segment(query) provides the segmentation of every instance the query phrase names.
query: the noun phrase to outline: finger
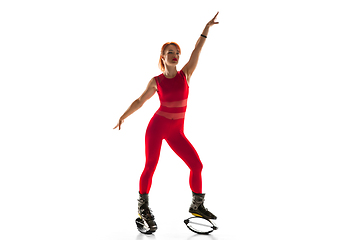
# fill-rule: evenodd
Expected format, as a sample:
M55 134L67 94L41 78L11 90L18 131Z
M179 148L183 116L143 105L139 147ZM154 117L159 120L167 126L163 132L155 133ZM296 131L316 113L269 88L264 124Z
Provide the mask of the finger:
M215 19L219 13L218 11L217 13L213 19L215 20Z

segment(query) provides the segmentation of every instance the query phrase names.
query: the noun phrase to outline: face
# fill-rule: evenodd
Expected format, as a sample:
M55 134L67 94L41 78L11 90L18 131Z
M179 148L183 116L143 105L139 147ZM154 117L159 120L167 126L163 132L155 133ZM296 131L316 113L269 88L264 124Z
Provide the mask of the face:
M170 45L166 47L164 51L164 55L162 55L163 61L165 61L165 65L172 66L176 66L178 63L180 57L180 53L176 46L172 45Z

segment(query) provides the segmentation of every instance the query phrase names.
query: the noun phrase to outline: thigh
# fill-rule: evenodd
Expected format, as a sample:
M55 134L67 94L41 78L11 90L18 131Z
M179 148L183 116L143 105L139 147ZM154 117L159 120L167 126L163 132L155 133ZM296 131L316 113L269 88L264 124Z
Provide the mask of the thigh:
M154 116L150 121L147 128L145 136L145 147L146 161L146 165L156 167L160 154L161 146L162 145L162 141L164 138L164 124L160 121L163 119L156 117L158 116Z
M201 170L202 168L202 164L197 152L193 146L190 142L186 137L182 131L181 131L174 134L173 134L167 138L166 139L166 140L170 147L187 165L190 169L195 170Z

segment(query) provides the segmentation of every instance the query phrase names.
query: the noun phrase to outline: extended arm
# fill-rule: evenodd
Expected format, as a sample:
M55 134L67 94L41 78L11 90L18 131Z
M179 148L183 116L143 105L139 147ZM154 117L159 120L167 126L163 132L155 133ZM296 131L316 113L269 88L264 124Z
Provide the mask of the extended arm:
M217 24L220 22L215 22L215 20L219 12L218 12L212 20L207 23L201 35L196 43L195 47L191 55L190 59L186 65L182 69L185 74L187 78L188 83L190 79L197 65L199 59L200 53L205 42L209 31L209 28L215 24Z
M146 89L140 97L133 102L130 106L120 118L118 124L112 129L116 129L118 126L120 131L121 124L122 124L126 118L142 107L144 103L154 95L157 90L156 81L155 83L155 78L152 78L148 84Z

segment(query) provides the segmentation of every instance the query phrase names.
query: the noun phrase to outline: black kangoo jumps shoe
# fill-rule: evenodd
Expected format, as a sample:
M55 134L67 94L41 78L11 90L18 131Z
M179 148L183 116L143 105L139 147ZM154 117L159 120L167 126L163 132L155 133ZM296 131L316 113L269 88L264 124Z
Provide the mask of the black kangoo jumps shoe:
M138 229L141 233L150 234L156 231L157 229L157 225L155 221L155 218L149 206L148 194L139 194L138 205L138 213L140 217L141 218L136 219L136 222Z
M200 217L207 219L212 219L216 220L217 218L217 217L205 208L203 204L204 202L205 194L198 194L193 192L193 196L192 203L189 209L189 212L195 216Z

